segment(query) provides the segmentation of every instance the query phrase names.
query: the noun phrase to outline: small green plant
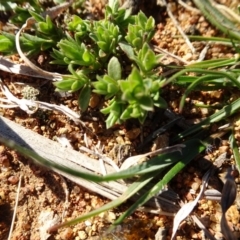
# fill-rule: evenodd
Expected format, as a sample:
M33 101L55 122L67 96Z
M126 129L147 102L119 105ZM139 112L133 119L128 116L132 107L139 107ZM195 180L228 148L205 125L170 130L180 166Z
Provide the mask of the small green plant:
M79 105L82 111L86 110L91 94L91 88L93 88L93 92L104 95L106 100L108 100L107 105L101 112L108 115L106 122L108 128L115 124L131 118L136 118L143 124L148 111L152 111L155 106L165 108L167 104L160 96L160 85L161 79L155 72L156 67L158 66L161 55L156 55L150 48L149 43L154 33L155 23L152 17L148 18L141 12L135 16L131 16L129 11L123 9L119 9L118 1L115 0L110 2L106 9L105 19L91 22L82 19L78 16L73 16L71 21L68 24L68 35L57 44L57 49L53 49L53 53L51 54L54 59L51 63L67 65L71 75L63 76L63 81L54 83L59 90L66 91L80 91L79 100ZM130 66L130 71L128 75L126 69Z
M108 128L116 123L120 123L131 118L137 118L142 124L147 116L148 111L153 111L154 107L166 108L167 104L161 96L160 84L162 79L156 72L156 69L159 65L161 55L156 55L150 47L149 44L154 34L155 24L153 17L147 18L143 12L139 12L136 16L131 15L131 10L119 9L119 4L117 0L111 0L106 8L104 19L96 21L83 20L80 16L73 15L70 20L66 20L66 31L56 26L49 16L43 17L44 14L40 14L41 10L35 11L18 8L16 10L22 15L21 19L14 19L14 22L21 22L31 15L37 22L34 36L27 33L22 34L20 38L22 49L30 54L36 54L42 51L50 50L50 54L53 59L51 63L65 66L69 73L63 76L63 81L53 83L59 91L64 91L79 92L78 100L80 109L84 111L87 109L92 91L105 97L106 101L105 107L101 111L108 116L106 122ZM15 38L13 34L3 33L0 37L0 51L8 53L9 52L15 51Z
M39 14L32 10L28 10L26 17L23 17L24 13L22 12L17 16L22 16L21 22L28 18L32 16L37 21L36 28L36 34L32 35L27 33L23 33L20 39L21 49L29 54L28 55L35 55L42 51L48 50L52 48L64 37L63 33L61 29L55 26L49 16L47 16L44 18ZM0 51L7 54L11 53L16 52L15 43L15 34L10 33L6 32L1 32L0 39ZM14 11L20 11L18 8ZM26 9L23 10L26 11Z

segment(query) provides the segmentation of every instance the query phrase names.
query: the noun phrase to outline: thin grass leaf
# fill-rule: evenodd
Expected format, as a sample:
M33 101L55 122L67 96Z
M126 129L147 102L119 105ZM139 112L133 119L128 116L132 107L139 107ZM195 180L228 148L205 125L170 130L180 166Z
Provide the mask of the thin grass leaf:
M139 180L130 185L126 191L117 199L110 202L99 208L94 210L89 213L82 216L69 221L64 223L53 226L49 229L49 232L55 231L59 228L66 226L73 225L95 216L101 213L111 209L120 205L123 203L132 196L145 186L148 183L152 180L154 176L158 174L159 173L154 173L156 174L149 174L145 175L138 179Z
M177 152L172 153L168 153L157 156L148 161L130 168L129 169L104 176L99 176L99 175L78 171L74 169L60 165L42 157L37 154L33 151L21 146L13 141L0 136L0 140L4 145L17 151L23 155L30 158L34 161L39 164L47 167L53 170L57 169L61 171L86 180L97 182L110 181L120 179L130 178L135 176L153 172L158 171L165 168L179 160L181 154Z
M216 42L219 43L232 46L232 42L236 43L237 45L238 41L233 40L229 38L217 37L210 37L200 36L196 36L192 35L194 36L188 36L189 39L195 41L208 41L216 43Z
M183 149L182 154L179 158L179 160L164 176L162 180L161 180L153 187L139 198L132 206L113 223L113 227L112 225L109 230L110 231L117 225L121 223L124 219L132 214L137 208L141 206L162 190L166 184L168 184L173 177L177 174L197 155L202 152L205 148L205 147L201 142L201 141L197 139L193 139L185 142L183 143L187 146Z
M204 128L212 123L214 123L223 120L237 112L240 108L240 99L238 99L233 102L212 115L208 117L199 123L182 132L172 139L171 143L173 143L177 141L195 133L199 131L204 129Z
M185 102L185 100L189 94L189 93L195 89L196 89L197 86L202 83L206 83L211 80L216 78L218 76L214 75L208 75L200 77L189 85L181 98L179 106L179 112L181 113L183 109Z
M186 66L186 68L206 68L208 69L222 67L229 66L233 65L237 63L238 59L234 58L224 58L220 59L212 59L199 62L191 64Z
M186 68L178 72L171 77L166 80L163 80L160 85L160 87L163 87L170 83L174 81L179 77L180 77L184 74L190 72L197 73L201 73L205 75L207 74L219 76L224 77L228 79L239 88L240 88L240 83L237 79L237 76L235 77L229 72L220 71L210 70L198 68Z
M229 140L231 148L233 152L234 157L236 165L237 168L240 173L240 155L238 146L236 142L236 140L234 136L234 134L233 132L230 136Z
M193 0L194 3L203 14L211 23L212 24L219 29L224 33L234 39L240 40L240 33L239 29L235 26L233 22L230 20L223 14L214 6L213 6L209 0Z

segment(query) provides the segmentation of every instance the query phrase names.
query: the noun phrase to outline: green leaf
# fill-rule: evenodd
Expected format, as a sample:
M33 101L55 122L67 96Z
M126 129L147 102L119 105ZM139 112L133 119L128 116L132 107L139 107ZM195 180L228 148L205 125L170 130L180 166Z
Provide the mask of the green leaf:
M63 53L53 48L51 54L50 52L51 57L55 59L56 60L53 60L49 63L53 64L66 65L66 62L64 61L64 57Z
M0 35L0 52L10 52L14 50L15 49L15 45L14 41L13 41L10 39L2 35Z
M46 38L39 37L36 35L32 35L25 33L22 34L24 38L31 42L31 44L32 44L37 47L39 47L35 45L39 45L44 43L47 42L51 43L52 41L53 40L44 39Z
M28 11L34 19L38 22L45 22L45 20L43 16L33 11L29 10Z
M228 105L224 107L220 110L210 116L206 118L200 122L192 126L186 130L182 132L172 139L172 142L178 141L191 135L202 130L212 123L218 122L222 120L225 120L230 116L239 111L240 107L240 98L238 98L238 99Z
M98 41L97 43L100 49L105 52L108 52L109 48L109 46L106 42L102 41Z
M129 76L128 75L128 80L132 83L139 83L137 84L143 83L142 77L138 69L137 68L133 68Z
M131 116L133 118L141 118L141 116L144 116L144 112L140 107L138 104L135 104L134 106L133 104Z
M111 112L107 118L106 121L106 128L108 129L113 126L115 126L113 125L119 121L118 115L117 117L114 113L113 113Z
M78 90L83 87L84 83L83 81L77 80L74 82L73 83L71 86L71 90L74 92Z
M150 16L147 21L145 28L147 31L150 31L154 30L155 26L155 21L153 17L151 16Z
M11 17L11 22L19 24L24 24L29 17L31 17L31 15L29 13L28 9L22 8L18 6L15 8L15 12L14 10L15 14ZM3 2L2 0L1 2Z
M145 14L141 11L140 11L137 16L138 24L142 27L140 28L145 29L145 26L148 20Z
M154 100L154 106L158 107L159 108L164 108L164 109L168 107L168 105L166 101L165 102L165 98L164 100L163 98L159 96L160 97L156 100Z
M138 37L140 38L136 38L132 41L132 45L138 49L141 49L142 45L142 38Z
M3 12L11 11L17 7L17 4L13 2L8 1L4 2L2 1L0 5L0 11Z
M113 11L113 12L117 12L117 11L119 8L119 1L117 0L109 0L108 5Z
M82 89L79 95L78 101L80 109L83 111L86 111L88 107L91 95L91 87L89 85L85 85Z
M72 76L71 75L69 76L65 76L65 78L69 78L68 79L52 83L60 90L69 91L71 90L71 88L72 84L77 80L73 78L71 79Z
M138 103L142 109L146 110L147 111L153 111L153 99L152 101L151 97L147 96L144 96L138 99Z
M105 58L107 55L105 52L100 49L98 54L99 54L100 59L101 58Z
M120 117L120 119L125 120L129 119L133 116L131 116L133 110L131 105L129 105L123 112Z
M232 149L236 165L239 172L240 172L240 157L239 148L234 135L235 134L234 132L230 135L229 139L230 145Z
M85 49L81 49L79 45L78 45L76 41L69 36L68 39L62 39L58 44L58 46L61 50L62 51L64 56L72 60L78 61L82 61L82 57L84 50Z
M151 70L157 65L156 58L154 52L150 49L149 49L144 57L143 61L143 65L144 65L146 71L150 71Z
M117 80L121 79L121 67L120 63L116 57L112 57L109 62L108 65L108 75L115 80Z
M119 45L122 50L128 57L130 59L134 60L135 58L135 56L133 48L127 43L123 42L119 42Z
M82 56L82 59L87 63L91 63L92 61L91 62L92 58L91 54L86 48Z
M72 18L72 20L69 24L68 22L68 27L70 31L77 31L81 30L81 24L83 24L83 20L78 16L77 15L73 15Z
M46 16L46 22L39 22L38 25L39 31L47 35L51 35L49 34L55 35L56 31L55 30L52 22L49 16Z

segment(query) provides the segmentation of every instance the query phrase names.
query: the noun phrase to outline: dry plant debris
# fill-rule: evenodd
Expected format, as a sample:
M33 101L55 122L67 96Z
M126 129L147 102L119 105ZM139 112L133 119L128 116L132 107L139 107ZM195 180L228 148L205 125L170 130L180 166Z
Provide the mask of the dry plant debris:
M16 214L11 239L67 239L163 239L170 239L173 227L173 217L137 212L108 235L104 235L107 228L124 210L126 205L105 213L77 225L61 229L50 236L43 233L46 223L58 222L64 219L69 220L82 214L104 205L108 200L81 187L53 172L35 165L30 161L1 145L0 147L0 239L7 239L13 217L13 211ZM1 115L50 139L66 139L73 149L80 150L83 146L91 150L88 154L93 158L97 154L102 154L106 157L112 157L116 164L136 153L141 140L159 127L157 122L154 130L152 126L155 118L147 120L143 131L135 121L131 121L125 124L106 130L103 118L95 108L102 103L101 98L93 93L90 103L91 109L81 119L86 126L82 126L78 115L72 114L78 112L77 102L69 95L61 96L55 93L51 84L40 79L34 79L31 73L17 70L22 61L16 54L9 58L16 65L7 72L5 59L0 59L0 76L2 80L1 102L5 104L6 95L10 93L14 96L14 100L8 95L7 103L13 104L14 108L0 108ZM153 46L171 53L164 58L165 63L174 62L178 65L194 62L199 60L233 56L233 52L231 47L210 43L206 51L202 52L207 44L203 42L193 42L191 48L183 38L175 38L179 33L175 25L164 10L164 16L157 26L157 31L154 37ZM179 174L175 177L171 184L173 189L186 204L194 201L199 193L202 182L203 173L207 165L224 153L230 158L232 154L228 140L223 137L220 144L215 144L207 151L205 156L193 162ZM235 238L240 238L239 208L240 210L239 187L236 202L228 210L228 206L223 209L218 201L202 198L198 203L194 211L199 216L204 225L216 239L221 239L220 224L227 224L222 222L222 211ZM208 22L194 7L190 1L179 4L174 1L169 1L168 6L185 33L197 31L200 35L211 36L217 36L218 32ZM18 108L19 104L15 98L22 100L23 86L32 86L39 91L37 105L33 112L25 112ZM176 235L176 239L205 239L202 230L195 225L191 218L186 218ZM189 101L183 113L188 122L195 122L209 114L209 110L193 107ZM194 101L201 103L221 102L225 92L203 92L197 96L191 96ZM171 88L165 93L172 109L177 113L181 91L182 90ZM103 3L99 1L89 1L88 7L93 15L102 16ZM216 175L209 179L209 184L213 189L222 190L223 184ZM228 177L229 184L240 186L240 177L235 175L235 179ZM226 173L229 166L234 162L231 158L223 164L222 175ZM19 192L18 207L14 211L14 206L16 202L17 186L21 179L22 183ZM240 124L238 119L235 123L238 145L240 141L239 133ZM232 1L220 1L228 7ZM232 93L232 98L239 98L239 93ZM101 145L96 151L95 147L100 141ZM43 111L40 106L44 106L49 111ZM75 117L67 116L66 111ZM20 86L19 82L25 84ZM25 98L24 103L28 102ZM187 4L188 8L183 4Z

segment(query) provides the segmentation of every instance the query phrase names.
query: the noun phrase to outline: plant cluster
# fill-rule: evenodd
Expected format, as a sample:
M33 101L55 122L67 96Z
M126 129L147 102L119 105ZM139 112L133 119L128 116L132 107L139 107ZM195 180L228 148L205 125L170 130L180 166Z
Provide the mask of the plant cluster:
M113 0L106 8L105 17L103 20L95 21L84 20L77 16L73 16L71 21L67 24L68 30L68 35L57 44L57 49L53 49L52 57L55 59L51 62L57 64L68 65L68 69L71 75L63 76L63 81L54 83L59 90L70 91L80 91L78 103L83 112L87 108L91 94L91 90L96 93L103 95L108 102L106 107L100 111L108 116L106 121L107 127L131 118L136 118L142 123L146 117L148 111L152 111L154 106L161 107L166 107L166 102L160 97L160 77L156 74L155 69L159 64L160 55L156 55L150 48L149 43L154 33L155 23L153 17L147 18L141 11L137 16L132 16L130 10L119 9L118 1ZM130 67L130 71L126 69Z
M147 18L143 12L139 12L136 16L131 15L131 10L120 9L119 4L117 0L112 0L106 8L104 19L96 21L90 20L85 20L75 14L66 24L66 30L65 32L54 24L49 16L44 17L31 10L27 11L37 20L35 36L25 33L21 36L21 45L24 51L28 51L30 55L42 51L49 50L53 59L51 64L66 65L69 72L69 75L64 75L62 81L54 83L58 90L63 91L79 92L78 100L80 109L83 111L87 110L92 91L96 93L104 96L107 101L105 107L100 111L108 116L106 122L108 128L116 124L131 118L137 118L142 124L147 116L148 111L153 111L154 107L165 108L167 104L160 94L162 89L160 89L161 77L157 74L156 69L159 65L161 55L156 55L151 48L149 44L154 34L155 24L153 17ZM7 51L14 48L14 35L7 33L2 33L0 40L1 46L0 51Z

